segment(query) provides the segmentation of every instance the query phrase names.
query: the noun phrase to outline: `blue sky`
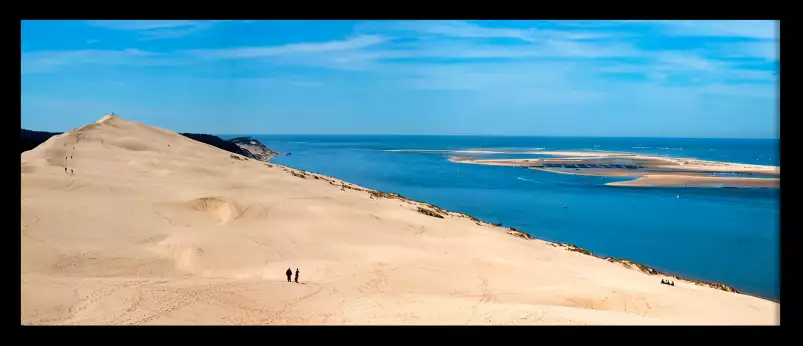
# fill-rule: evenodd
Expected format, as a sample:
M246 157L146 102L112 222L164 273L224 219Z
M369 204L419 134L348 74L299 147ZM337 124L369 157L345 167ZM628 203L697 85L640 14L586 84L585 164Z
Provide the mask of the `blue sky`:
M21 83L22 126L27 129L65 131L87 124L112 111L127 119L182 132L272 134L465 134L510 135L778 138L779 32L774 21L226 21L22 21Z

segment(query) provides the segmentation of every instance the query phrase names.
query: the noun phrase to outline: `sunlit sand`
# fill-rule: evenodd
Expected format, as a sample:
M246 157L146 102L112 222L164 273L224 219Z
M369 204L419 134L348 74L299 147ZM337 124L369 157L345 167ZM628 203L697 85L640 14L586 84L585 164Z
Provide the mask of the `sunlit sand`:
M394 195L377 192L325 176L249 159L189 139L172 132L112 116L56 137L21 155L21 280L21 320L23 324L416 324L779 324L779 303L676 279L675 286L661 284L662 275L653 275L536 239L528 239L521 233ZM288 282L284 274L287 269L300 271L299 283Z

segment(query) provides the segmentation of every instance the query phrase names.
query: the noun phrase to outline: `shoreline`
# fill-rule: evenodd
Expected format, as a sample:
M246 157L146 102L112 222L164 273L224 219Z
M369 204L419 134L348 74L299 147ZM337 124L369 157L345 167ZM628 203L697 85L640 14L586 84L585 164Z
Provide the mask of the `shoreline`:
M504 229L507 234L527 240L540 240L554 247L562 247L568 251L577 252L592 257L619 264L629 269L638 270L645 274L657 276L665 276L673 279L688 282L700 286L712 288L723 291L750 296L780 304L780 300L753 294L745 293L734 287L721 282L701 280L687 278L671 273L658 270L643 264L622 258L608 257L601 257L581 247L567 243L545 241L527 232L511 227L504 227L502 222L494 224L464 213L444 209L427 202L414 200L395 193L382 192L343 181L337 178L320 173L312 172L288 166L276 164L278 167L287 168L286 172L303 179L307 175L328 181L332 185L337 186L337 180L342 188L369 193L374 198L398 199L409 204L416 203L435 210L435 214L446 215L467 218L480 225L493 226Z

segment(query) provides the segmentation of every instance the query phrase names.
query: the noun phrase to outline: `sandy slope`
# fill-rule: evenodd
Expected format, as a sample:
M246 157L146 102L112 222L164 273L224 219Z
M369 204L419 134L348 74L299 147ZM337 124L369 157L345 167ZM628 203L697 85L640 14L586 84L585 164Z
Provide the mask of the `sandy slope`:
M675 287L660 284L661 277L648 275L539 241L510 236L502 229L453 215L437 218L418 213L416 203L372 196L368 193L340 187L342 183L253 160L233 158L231 154L167 131L114 117L50 139L35 149L22 154L22 266L21 321L28 324L779 324L779 304L753 297L726 292L677 280ZM300 269L300 284L286 282L284 273L287 268Z

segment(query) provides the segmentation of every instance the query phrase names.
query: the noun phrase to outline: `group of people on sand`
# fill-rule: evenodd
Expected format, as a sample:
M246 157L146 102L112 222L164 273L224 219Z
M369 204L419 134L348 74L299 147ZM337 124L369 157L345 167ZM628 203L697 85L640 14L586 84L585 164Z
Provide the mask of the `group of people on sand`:
M674 286L674 282L666 279L662 279L661 282L662 284L671 285L669 286Z
M289 267L286 272L287 280L289 282L291 282L291 278L293 273L291 269ZM297 268L295 272L295 283L298 283L299 273L299 269Z

